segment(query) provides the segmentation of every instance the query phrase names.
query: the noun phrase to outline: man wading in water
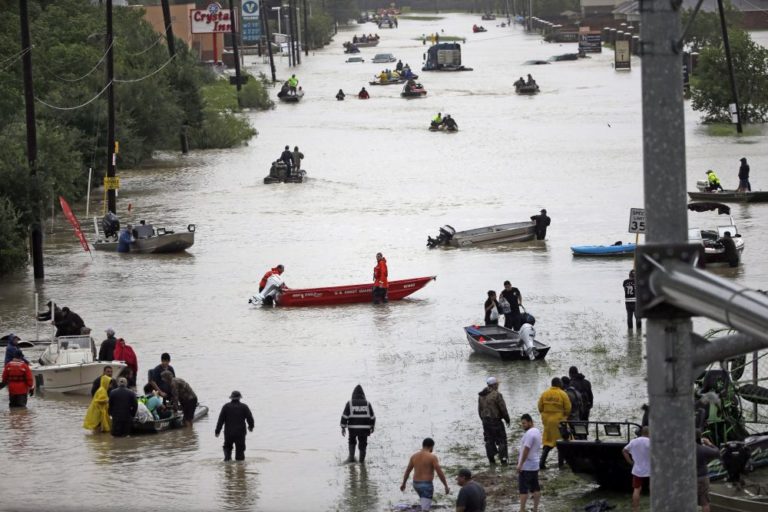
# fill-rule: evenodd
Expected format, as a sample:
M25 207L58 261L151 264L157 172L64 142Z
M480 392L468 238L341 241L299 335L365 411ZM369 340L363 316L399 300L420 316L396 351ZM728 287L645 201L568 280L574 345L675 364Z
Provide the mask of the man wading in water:
M425 438L422 444L422 449L411 456L409 463L404 475L400 490L404 492L410 473L414 470L413 486L420 499L421 511L428 511L431 507L434 488L433 483L434 476L436 472L440 480L444 485L446 494L450 494L450 490L448 486L447 481L436 456L432 452L435 442L430 438Z

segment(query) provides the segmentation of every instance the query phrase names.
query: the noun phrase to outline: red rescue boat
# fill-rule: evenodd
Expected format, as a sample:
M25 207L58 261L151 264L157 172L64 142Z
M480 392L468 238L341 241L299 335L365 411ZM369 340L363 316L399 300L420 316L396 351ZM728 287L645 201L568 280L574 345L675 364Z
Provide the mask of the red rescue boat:
M372 302L372 283L365 284L330 287L301 289L285 289L277 296L277 305L285 307L314 306ZM436 276L423 277L388 282L388 300L400 300L423 288L431 281L435 280Z

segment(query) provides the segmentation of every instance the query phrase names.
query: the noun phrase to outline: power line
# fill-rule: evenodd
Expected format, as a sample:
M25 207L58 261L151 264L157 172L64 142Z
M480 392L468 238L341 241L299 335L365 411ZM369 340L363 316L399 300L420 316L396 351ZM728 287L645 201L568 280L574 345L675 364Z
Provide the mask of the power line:
M156 46L165 38L165 34L161 32L158 36L154 43L153 43L148 47L141 51L135 53L131 52L124 52L128 56L138 56L142 55L150 50ZM167 31L170 25L166 25L164 28L165 31Z
M10 61L10 63L4 67L0 68L0 73L10 68L28 52L29 52L31 48L26 48L17 54L6 59L2 62L0 64Z
M59 76L52 72L48 72L48 74L59 80L72 83L82 80L92 74L104 60L106 58L109 51L114 44L114 39L108 48L107 48L102 56L96 64L84 75L80 77L73 79L64 78Z
M154 71L140 78L134 79L114 79L114 82L123 83L133 83L142 81L151 77L163 70L177 55L173 55L162 65Z
M83 104L71 107L63 107L52 105L41 99L36 97L35 99L39 102L48 107L57 110L67 111L76 110L84 107L88 105L97 99L113 84L111 80L99 93Z

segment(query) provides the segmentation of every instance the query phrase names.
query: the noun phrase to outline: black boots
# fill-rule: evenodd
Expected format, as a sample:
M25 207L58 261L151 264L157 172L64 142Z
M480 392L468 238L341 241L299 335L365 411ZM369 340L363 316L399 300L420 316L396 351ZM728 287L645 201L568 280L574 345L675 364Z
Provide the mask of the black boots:
M231 461L232 459L232 449L226 450L228 449L224 449L224 461Z
M347 460L346 461L347 463L351 463L355 462L355 456L354 458L355 452L355 446L353 445L349 445L349 455Z
M364 463L365 462L366 454L366 448L360 447L359 452L359 461L360 463Z
M552 447L547 446L543 446L542 451L540 458L540 462L539 467L540 470L546 469L546 460L549 453L552 449Z

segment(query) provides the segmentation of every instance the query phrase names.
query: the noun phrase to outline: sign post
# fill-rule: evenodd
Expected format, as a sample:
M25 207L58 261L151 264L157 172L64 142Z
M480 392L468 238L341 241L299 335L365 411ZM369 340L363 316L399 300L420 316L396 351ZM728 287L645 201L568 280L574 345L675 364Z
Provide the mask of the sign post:
M620 40L615 42L615 57L614 70L631 70L630 42L627 40Z
M261 37L260 6L260 0L243 0L241 9L242 25L241 37L243 45L258 43Z
M646 224L645 209L637 208L630 208L630 214L628 232L636 234L635 244L636 248L633 268L636 268L637 260L637 247L639 244L639 238L640 234L645 234L646 230Z
M214 2L208 5L207 9L200 9L190 10L190 21L191 33L196 34L211 34L213 43L213 61L215 65L218 60L217 35L220 33L227 33L232 31L232 11L229 9L223 9L219 3Z
M593 31L588 27L579 27L579 53L602 53L602 41L601 32L597 31Z

